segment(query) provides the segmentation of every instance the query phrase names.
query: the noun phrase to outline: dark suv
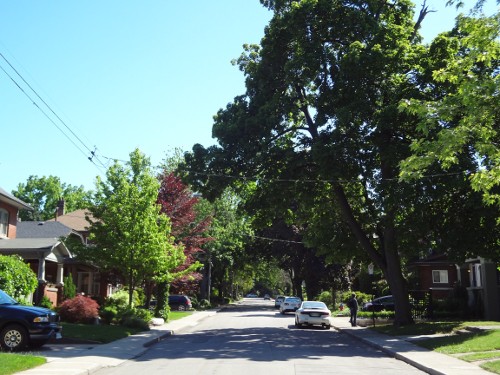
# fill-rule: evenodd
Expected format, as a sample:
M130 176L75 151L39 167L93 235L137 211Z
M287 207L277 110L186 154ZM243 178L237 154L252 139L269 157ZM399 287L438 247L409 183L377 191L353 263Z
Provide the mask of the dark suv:
M4 291L0 290L0 346L6 350L15 351L20 350L28 346L35 347L39 347L43 345L52 337L61 338L61 333L62 327L59 325L60 319L58 314L48 309L39 307L21 305L8 295Z
M192 308L192 305L190 300L188 296L182 295L170 295L168 298L168 303L171 309L174 310L184 311L188 310Z

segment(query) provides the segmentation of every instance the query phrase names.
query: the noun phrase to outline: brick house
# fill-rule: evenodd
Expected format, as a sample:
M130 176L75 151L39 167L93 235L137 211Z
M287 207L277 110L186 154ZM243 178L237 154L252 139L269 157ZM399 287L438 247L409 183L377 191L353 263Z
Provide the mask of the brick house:
M412 294L420 296L426 292L434 300L443 299L452 296L455 286L465 288L467 295L467 304L469 308L477 316L487 320L500 320L500 272L496 263L480 257L469 259L464 264L457 264L449 261L445 254L435 254L411 263L410 267L414 272L414 278L411 286Z
M29 264L38 277L39 286L33 296L26 296L36 303L44 296L47 296L55 306L61 299L61 288L63 284L64 263L73 256L63 242L57 238L18 238L17 234L18 216L18 212L23 209L32 210L29 205L0 188L0 254L5 255L19 255Z

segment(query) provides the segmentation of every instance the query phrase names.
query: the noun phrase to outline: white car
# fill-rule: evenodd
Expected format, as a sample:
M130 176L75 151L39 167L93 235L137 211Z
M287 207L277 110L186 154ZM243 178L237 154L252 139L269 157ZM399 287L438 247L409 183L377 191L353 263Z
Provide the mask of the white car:
M301 299L298 297L286 297L283 301L280 306L280 312L281 314L285 314L287 312L294 312L299 308L301 303Z
M326 305L326 304L320 301L304 301L299 308L295 313L295 327L301 327L305 325L317 325L321 326L326 329L331 329L331 322L330 320L331 312Z

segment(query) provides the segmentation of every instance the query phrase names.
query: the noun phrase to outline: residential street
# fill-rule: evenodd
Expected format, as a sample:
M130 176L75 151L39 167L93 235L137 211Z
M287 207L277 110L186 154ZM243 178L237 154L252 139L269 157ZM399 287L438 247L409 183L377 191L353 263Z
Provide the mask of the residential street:
M260 299L245 299L242 304L223 311L154 345L140 357L128 361L117 367L101 370L95 373L101 375L119 374L123 375L179 373L184 375L195 374L310 374L314 373L371 374L379 372L385 374L412 374L423 373L401 361L391 358L380 352L332 329L328 331L317 328L295 329L293 314L281 315L274 308L274 303Z

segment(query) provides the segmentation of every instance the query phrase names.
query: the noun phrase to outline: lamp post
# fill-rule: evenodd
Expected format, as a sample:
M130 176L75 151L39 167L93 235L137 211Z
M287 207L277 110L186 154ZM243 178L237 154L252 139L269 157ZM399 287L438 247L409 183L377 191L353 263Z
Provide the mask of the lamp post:
M374 315L375 309L373 304L374 296L375 298L374 293L374 267L373 263L370 263L368 266L368 273L370 277L371 284L372 298L372 306L371 304L372 310L372 319L373 325L375 328L375 313Z

